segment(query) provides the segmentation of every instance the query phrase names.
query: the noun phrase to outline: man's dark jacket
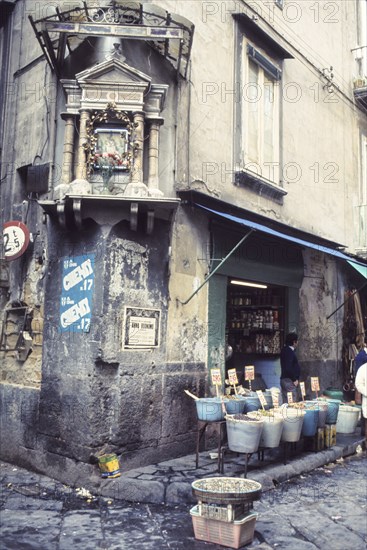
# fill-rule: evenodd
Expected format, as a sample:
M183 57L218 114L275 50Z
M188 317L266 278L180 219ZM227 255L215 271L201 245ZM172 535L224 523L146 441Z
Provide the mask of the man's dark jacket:
M281 378L290 378L293 382L299 379L300 375L300 368L297 357L294 350L289 346L284 346L281 351L280 357L281 367Z

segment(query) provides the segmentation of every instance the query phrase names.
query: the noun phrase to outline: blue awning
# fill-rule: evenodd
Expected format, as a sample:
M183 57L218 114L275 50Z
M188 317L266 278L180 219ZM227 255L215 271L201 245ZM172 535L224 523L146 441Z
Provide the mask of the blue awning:
M346 261L351 265L365 277L367 278L367 265L363 261L346 254L337 249L332 248L318 243L315 243L284 233L261 224L242 217L235 216L222 211L218 211L207 207L195 202L195 206L219 217L235 223L242 226L249 227L267 234L276 237L298 244L301 246L311 248L323 253L327 254Z
M348 263L354 268L366 279L367 279L367 265L363 265L365 266L356 263L356 262L348 260Z

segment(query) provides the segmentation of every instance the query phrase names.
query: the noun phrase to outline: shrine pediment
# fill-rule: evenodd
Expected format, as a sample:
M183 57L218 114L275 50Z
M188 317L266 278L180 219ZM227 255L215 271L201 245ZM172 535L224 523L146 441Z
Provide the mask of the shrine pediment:
M79 91L79 107L83 109L92 110L99 110L111 102L115 103L118 109L129 111L143 110L145 98L149 90L155 86L151 84L151 78L147 75L133 67L129 66L120 59L116 57L112 57L77 74L74 81Z
M147 87L151 82L151 78L144 73L134 68L119 60L114 58L95 65L77 74L75 78L81 87L83 87L83 83L88 84L109 84L124 83L139 84Z

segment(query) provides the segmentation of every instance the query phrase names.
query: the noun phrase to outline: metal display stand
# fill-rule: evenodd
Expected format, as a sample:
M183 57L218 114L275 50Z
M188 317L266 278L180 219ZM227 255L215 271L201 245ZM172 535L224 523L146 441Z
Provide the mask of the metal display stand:
M200 443L206 431L206 428L210 425L213 429L217 436L218 446L218 472L223 474L223 466L222 443L224 440L226 433L226 420L218 421L208 421L198 420L197 444L196 445L196 468L198 468L199 460L199 453Z

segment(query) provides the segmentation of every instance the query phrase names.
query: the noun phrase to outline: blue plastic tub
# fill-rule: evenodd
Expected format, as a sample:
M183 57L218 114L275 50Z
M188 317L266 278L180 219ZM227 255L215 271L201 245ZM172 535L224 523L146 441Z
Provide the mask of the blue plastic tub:
M317 399L312 401L316 404L317 404L319 413L318 422L318 428L324 428L326 423L326 419L328 410L328 406L325 400L324 400Z
M327 399L321 401L327 402L328 408L326 416L326 424L336 424L339 410L339 408L341 401L336 399L329 399L325 398Z
M222 404L223 400L226 406L230 400L226 399L222 400L216 397L210 398L201 398L195 401L196 404L198 420L209 421L217 421L224 420L224 412Z
M319 410L317 404L313 402L305 402L305 409L304 409L306 413L304 419L301 435L306 437L310 437L315 435L317 431L319 418Z
M245 397L241 396L237 396L236 398L228 399L225 403L226 410L228 414L241 414L244 412L246 403Z
M246 404L245 408L245 412L256 411L263 408L258 397L255 392L255 395L246 396L245 398ZM272 407L272 401L271 396L264 394L267 403L264 408L267 410Z
M249 397L245 397L246 404L245 408L245 412L256 411L261 408L261 404L259 398L256 396L247 396Z

